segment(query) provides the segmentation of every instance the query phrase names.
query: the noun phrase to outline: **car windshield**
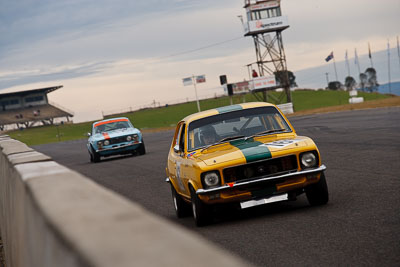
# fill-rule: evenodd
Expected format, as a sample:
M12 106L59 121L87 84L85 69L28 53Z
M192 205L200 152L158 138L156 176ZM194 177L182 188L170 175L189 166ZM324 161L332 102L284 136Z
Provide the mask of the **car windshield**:
M118 121L100 122L94 125L93 133L95 134L105 132L121 129L125 129L130 127L130 125L128 121L126 120L116 120Z
M222 142L226 142L242 138L250 138L255 136L286 132L290 132L292 131L288 124L279 112L275 107L269 106L271 107L263 107L240 110L216 115L204 118L191 122L188 127L188 151L190 151L205 147Z

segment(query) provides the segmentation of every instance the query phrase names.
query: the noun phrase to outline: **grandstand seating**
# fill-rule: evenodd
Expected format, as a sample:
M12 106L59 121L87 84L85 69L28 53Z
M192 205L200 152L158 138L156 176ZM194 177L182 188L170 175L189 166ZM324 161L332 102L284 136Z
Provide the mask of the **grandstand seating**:
M54 106L49 104L44 105L40 105L24 108L5 111L0 111L0 128L4 127L5 125L16 124L20 124L24 125L28 127L32 126L36 122L41 122L44 124L52 124L55 117L56 118L65 117L68 121L70 116L71 118L73 115Z

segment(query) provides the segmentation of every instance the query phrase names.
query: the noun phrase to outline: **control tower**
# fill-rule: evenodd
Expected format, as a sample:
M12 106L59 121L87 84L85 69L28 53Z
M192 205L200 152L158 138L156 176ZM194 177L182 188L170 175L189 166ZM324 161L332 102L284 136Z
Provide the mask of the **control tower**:
M287 69L286 59L282 39L282 31L289 27L287 16L283 16L281 10L280 0L264 0L260 1L254 0L245 0L244 8L246 9L247 21L242 20L244 28L244 36L249 36L253 37L256 55L256 61L247 65L250 71L258 71L258 75L262 77L273 76L278 73L278 81L274 84L263 88L259 88L253 91L259 99L258 92L263 92L263 101L267 101L267 91L283 88L283 93L275 100L280 103L284 103L284 97L286 94L286 101L291 102L290 84Z

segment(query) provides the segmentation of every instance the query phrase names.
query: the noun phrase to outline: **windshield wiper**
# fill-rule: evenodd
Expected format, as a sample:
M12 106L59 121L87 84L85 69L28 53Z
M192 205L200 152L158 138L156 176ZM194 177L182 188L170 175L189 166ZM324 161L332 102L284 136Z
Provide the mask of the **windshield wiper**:
M221 143L227 141L238 139L246 137L243 135L236 135L238 136L233 136L224 138L218 141L217 143Z
M208 145L200 151L202 152L212 146L223 143L224 142L233 140L242 138L246 138L245 137L244 135L240 135L236 136L232 136L224 138L215 143Z
M246 136L246 140L254 137L263 135L273 133L286 131L288 129L271 129L273 130L269 130L257 133L251 136L247 137Z

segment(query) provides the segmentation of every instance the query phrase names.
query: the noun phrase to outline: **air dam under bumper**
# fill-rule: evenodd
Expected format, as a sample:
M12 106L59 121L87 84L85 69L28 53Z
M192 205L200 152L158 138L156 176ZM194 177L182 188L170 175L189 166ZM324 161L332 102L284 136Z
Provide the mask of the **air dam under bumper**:
M317 168L308 169L282 175L264 177L253 180L248 181L238 182L228 185L228 184L218 187L207 189L199 189L195 192L200 195L204 194L220 192L221 191L228 190L231 188L238 188L263 182L273 180L277 180L286 178L291 177L304 175L315 174L320 173L326 170L326 166L322 164L322 165Z
M141 142L137 143L133 143L125 144L118 146L106 148L98 149L95 151L99 153L103 152L114 151L115 151L119 149L127 148L131 147L132 148L141 144Z

